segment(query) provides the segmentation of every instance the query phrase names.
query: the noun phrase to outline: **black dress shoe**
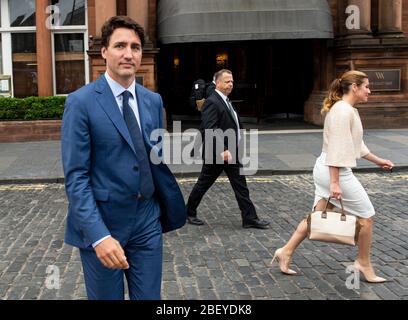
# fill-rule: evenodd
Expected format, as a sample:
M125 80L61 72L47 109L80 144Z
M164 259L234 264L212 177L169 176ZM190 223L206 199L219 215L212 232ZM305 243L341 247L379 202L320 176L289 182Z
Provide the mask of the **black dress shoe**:
M195 225L204 225L204 222L200 219L196 217L192 216L187 216L187 219L188 223Z
M264 229L268 229L269 227L270 222L264 220L256 219L254 220L244 221L243 224L243 228L253 228Z

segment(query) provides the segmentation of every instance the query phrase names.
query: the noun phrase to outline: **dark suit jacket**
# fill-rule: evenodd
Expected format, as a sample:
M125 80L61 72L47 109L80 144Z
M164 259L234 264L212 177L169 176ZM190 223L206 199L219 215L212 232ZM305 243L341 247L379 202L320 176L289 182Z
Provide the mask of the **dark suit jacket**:
M238 153L238 128L235 120L221 96L215 91L214 91L212 95L205 100L201 114L201 118L202 120L200 129L203 139L203 155L206 163L208 162L210 153L209 148L205 146L208 141L208 135L205 137L205 130L208 129L215 130L219 129L222 131L214 132L213 144L212 153L212 162L217 161L219 164L221 158L217 149L216 148L217 144L222 146L223 150L229 150L233 155L233 159ZM229 133L233 133L234 141L230 141L235 148L235 150L228 146L228 139ZM243 128L238 114L234 108L238 118L240 129Z
M215 90L216 86L214 82L210 82L207 86L206 88L205 97L207 98L213 94Z
M62 126L61 144L62 148L62 158L67 196L69 201L65 241L69 244L82 248L86 248L96 241L109 234L114 226L117 230L127 229L127 225L112 224L114 218L123 224L117 217L137 212L139 187L138 159L126 125L113 94L104 76L70 94L66 100ZM164 164L155 165L151 164L153 177L158 200L161 206L161 219L164 232L176 229L184 225L186 218L184 199L174 177ZM162 100L159 94L150 91L140 85L136 85L136 93L143 137L149 154L158 141L151 141L151 134L154 129L162 128L163 122Z

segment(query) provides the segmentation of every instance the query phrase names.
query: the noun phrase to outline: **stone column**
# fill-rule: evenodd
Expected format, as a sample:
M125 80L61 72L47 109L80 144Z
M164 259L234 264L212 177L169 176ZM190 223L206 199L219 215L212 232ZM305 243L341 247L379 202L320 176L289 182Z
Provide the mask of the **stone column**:
M90 37L93 38L95 37L96 33L96 16L95 18L96 10L96 0L87 0L87 6L88 26L88 32Z
M333 63L333 54L327 46L326 40L317 39L313 41L313 67L314 81L313 90L304 105L304 121L318 125L323 125L323 118L320 112L325 97L327 93L328 86L335 76L333 73L334 72Z
M127 1L125 0L116 0L116 5L117 15L127 15Z
M350 10L350 13L343 12L346 17L345 22L346 37L372 37L371 24L371 0L346 0L346 10ZM358 29L351 29L347 27L347 18L353 17L352 16L359 20L359 24L360 24ZM352 21L351 26L355 27L356 20ZM357 10L353 10L354 7L358 8Z
M47 26L46 22L49 15L46 13L46 9L50 4L50 0L36 0L36 37L37 59L37 70L38 92L39 96L53 96L52 62L51 35L51 30Z
M135 20L137 22L145 29L145 32L147 32L148 26L148 4L147 0L127 0L127 8L128 16Z
M149 12L151 5L149 0L127 0L128 15L141 25L145 31L145 44L144 49L153 48L152 42L150 38L151 32L151 28L152 26L150 22Z
M383 36L398 37L403 37L402 26L402 0L379 0L378 6L379 16L379 22L378 31L379 35Z
M116 15L117 9L116 4L116 0L88 0L88 11L89 17L93 17L89 21L89 49L87 52L89 57L90 65L90 80L95 81L99 76L105 72L106 68L105 61L101 55L101 28L104 23L111 17Z
M105 21L107 21L110 17L115 16L117 11L116 6L116 0L106 0L100 1L100 0L96 2L95 11L95 29L96 37L100 37L101 35L101 28Z
M148 32L150 40L153 44L155 46L157 39L156 40L156 35L157 29L156 31L157 23L157 1L155 0L149 0L148 5Z

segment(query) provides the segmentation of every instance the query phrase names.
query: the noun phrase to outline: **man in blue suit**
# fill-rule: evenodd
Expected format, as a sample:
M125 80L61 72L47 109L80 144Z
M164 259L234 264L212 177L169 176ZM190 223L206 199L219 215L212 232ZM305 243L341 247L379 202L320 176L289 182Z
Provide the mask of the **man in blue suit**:
M144 29L129 17L117 16L108 20L102 27L102 55L106 62L106 72L97 80L70 94L67 99L63 118L61 144L66 191L69 202L65 240L69 244L79 247L88 299L124 299L124 274L127 279L130 299L160 299L162 267L162 233L184 226L186 215L184 201L177 183L170 171L163 163L152 164L151 153L159 157L158 142L151 140L153 130L163 127L163 108L161 96L135 83L135 75L141 63L144 40Z

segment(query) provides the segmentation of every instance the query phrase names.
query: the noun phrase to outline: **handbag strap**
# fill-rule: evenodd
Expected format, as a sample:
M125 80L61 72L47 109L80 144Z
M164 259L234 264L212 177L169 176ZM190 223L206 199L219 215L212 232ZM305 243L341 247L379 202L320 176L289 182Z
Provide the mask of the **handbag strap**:
M339 201L341 205L341 211L342 209L341 215L344 216L345 219L346 215L344 211L343 202L342 204L342 200L340 197ZM326 205L323 211L321 212L323 213L327 213L327 207L329 203L331 198L333 197L329 196L328 201L327 199Z

